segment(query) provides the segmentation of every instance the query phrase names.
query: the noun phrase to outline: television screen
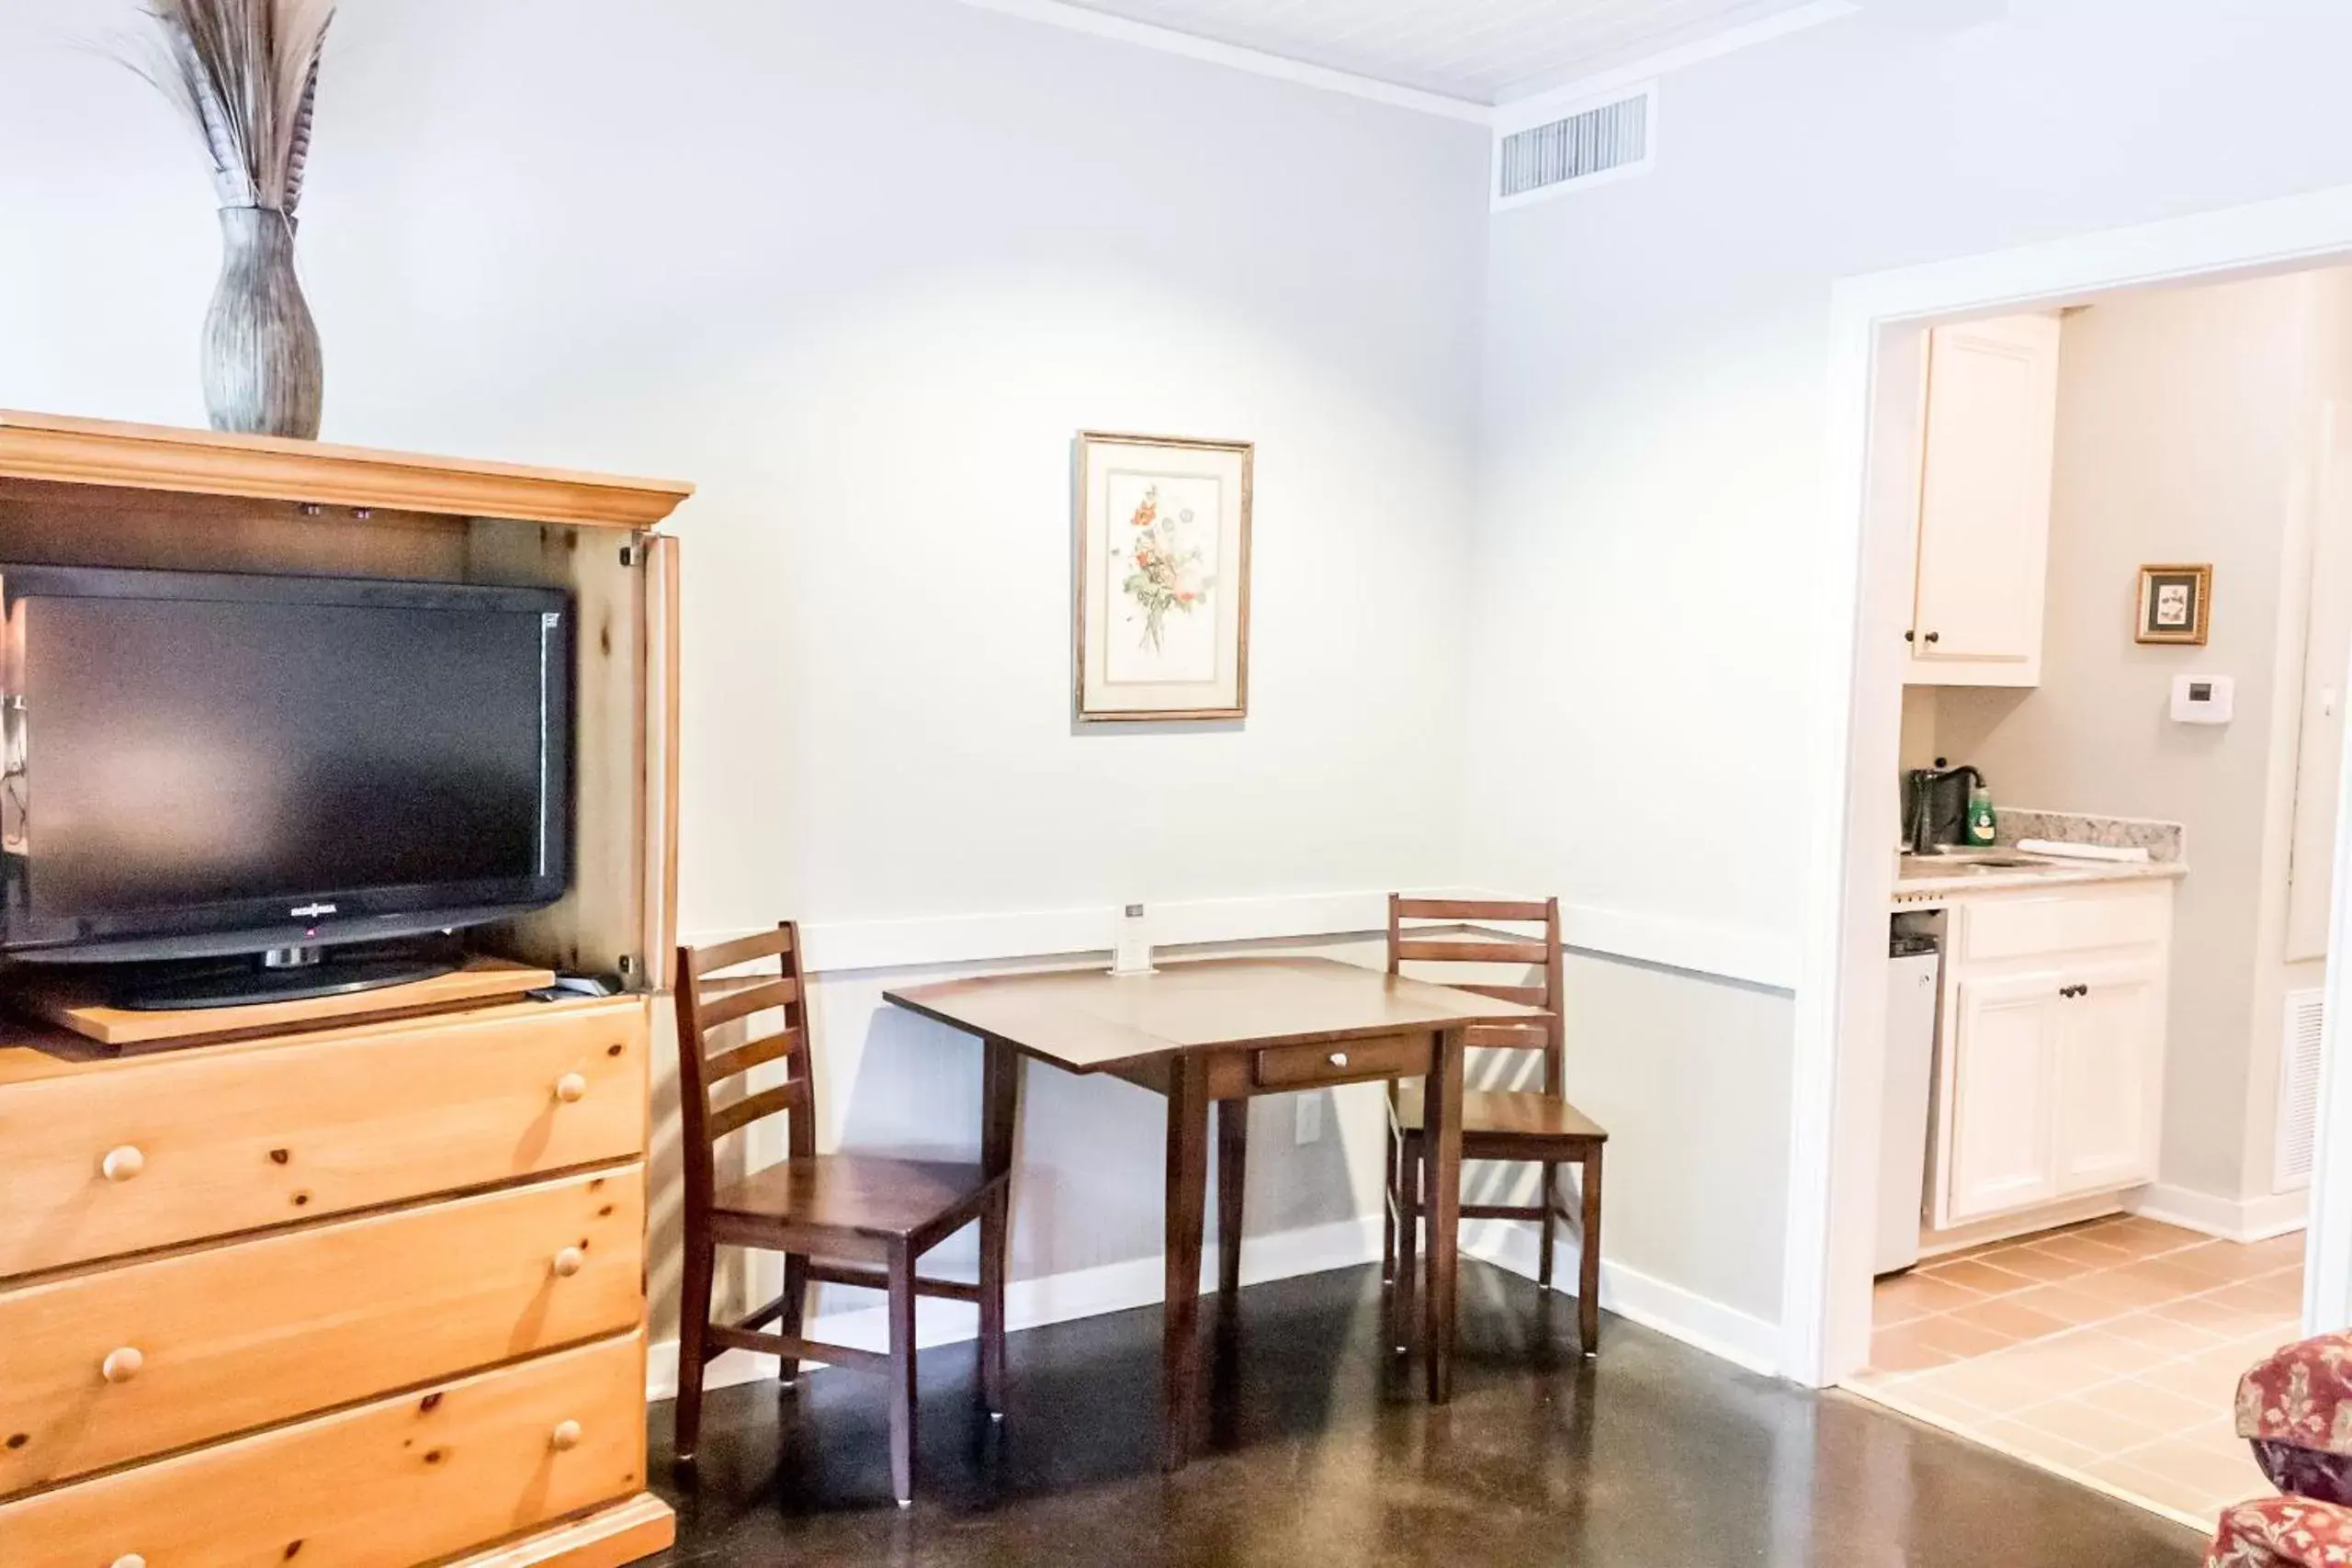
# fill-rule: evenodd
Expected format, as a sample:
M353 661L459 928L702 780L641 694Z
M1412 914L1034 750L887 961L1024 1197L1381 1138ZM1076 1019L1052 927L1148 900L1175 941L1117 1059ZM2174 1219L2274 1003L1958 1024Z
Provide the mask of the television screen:
M18 951L141 942L147 956L197 955L278 944L291 934L315 942L410 931L548 900L561 892L568 862L570 613L564 595L548 591L42 568L0 569L6 601L10 761L4 822L7 867L6 945Z

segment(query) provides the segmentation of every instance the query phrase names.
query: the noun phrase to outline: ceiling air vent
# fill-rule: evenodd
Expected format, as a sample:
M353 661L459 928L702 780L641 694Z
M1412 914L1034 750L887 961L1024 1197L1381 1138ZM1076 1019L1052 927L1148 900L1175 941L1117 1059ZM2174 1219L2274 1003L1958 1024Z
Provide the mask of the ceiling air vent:
M1522 128L1499 130L1496 145L1494 202L1498 209L1648 170L1654 159L1656 87L1645 86L1601 103Z

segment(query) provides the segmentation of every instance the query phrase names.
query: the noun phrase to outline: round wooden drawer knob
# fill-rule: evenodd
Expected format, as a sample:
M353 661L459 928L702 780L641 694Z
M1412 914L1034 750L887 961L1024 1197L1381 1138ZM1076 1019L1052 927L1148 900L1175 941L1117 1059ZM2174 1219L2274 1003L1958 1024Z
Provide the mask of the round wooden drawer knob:
M558 1100L565 1103L576 1103L583 1098L587 1090L587 1081L583 1076L576 1073L567 1073L558 1079L555 1086L555 1093Z
M143 1368L143 1354L135 1348L125 1347L112 1351L106 1356L101 1365L101 1373L107 1382L119 1384L127 1382L139 1374Z
M583 1436L582 1429L579 1422L572 1420L565 1420L555 1427L550 1436L550 1447L557 1452L569 1451L578 1447Z
M146 1561L142 1555L136 1553L126 1553L114 1560L110 1568L147 1568Z
M1329 1058L1329 1064L1336 1068L1345 1068L1349 1064L1350 1058L1348 1054L1344 1052L1336 1052L1331 1054Z
M555 1255L552 1265L554 1273L560 1278L571 1278L579 1274L584 1267L585 1259L584 1253L578 1247L567 1247Z
M144 1155L134 1145L123 1145L109 1151L103 1156L100 1167L101 1174L107 1181L119 1183L133 1179L144 1169Z

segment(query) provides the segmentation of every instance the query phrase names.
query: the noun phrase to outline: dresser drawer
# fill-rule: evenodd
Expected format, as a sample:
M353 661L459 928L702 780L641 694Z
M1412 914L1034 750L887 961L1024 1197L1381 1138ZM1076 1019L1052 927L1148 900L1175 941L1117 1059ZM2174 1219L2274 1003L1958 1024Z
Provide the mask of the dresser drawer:
M642 1154L647 1124L647 1002L625 998L577 1006L522 1005L247 1045L212 1046L0 1086L0 1278Z
M1428 1073L1432 1039L1429 1034L1416 1033L1318 1044L1270 1047L1256 1052L1252 1069L1256 1085L1264 1090L1321 1086L1402 1076L1419 1076Z
M644 1473L643 1337L632 1334L0 1505L0 1561L12 1568L101 1568L133 1555L153 1568L279 1568L295 1561L350 1568L406 1568L444 1558L639 1490Z
M53 1280L0 1294L0 1340L8 1373L0 1382L0 1496L575 1342L632 1330L643 1318L644 1169L640 1166L286 1233Z
M2171 922L2171 889L2165 884L2115 888L2111 886L1968 900L1962 907L1962 956L1969 962L1988 962L2087 950L2151 946L2166 941Z

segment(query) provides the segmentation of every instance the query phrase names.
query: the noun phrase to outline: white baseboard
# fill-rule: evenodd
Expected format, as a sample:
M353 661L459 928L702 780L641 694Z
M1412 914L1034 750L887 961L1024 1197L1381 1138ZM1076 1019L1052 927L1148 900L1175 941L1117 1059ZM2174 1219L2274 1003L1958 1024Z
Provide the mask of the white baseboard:
M2132 1213L2239 1243L2260 1241L2305 1228L2309 1209L2309 1191L2297 1191L2242 1200L2224 1199L2181 1187L2157 1183L2124 1196L2123 1207Z
M1006 1306L1008 1329L1014 1331L1151 1305L1164 1299L1164 1262L1155 1256L1008 1283ZM1380 1255L1382 1223L1377 1215L1334 1222L1272 1235L1250 1237L1243 1250L1242 1281L1247 1285L1376 1262ZM887 1349L887 1311L879 1304L826 1311L825 1295L850 1303L871 1292L820 1292L819 1313L808 1328L811 1337L851 1348ZM977 1311L967 1304L926 1298L918 1303L917 1348L967 1341L977 1336ZM730 1350L710 1363L705 1387L713 1388L774 1378L776 1358ZM674 1339L657 1342L649 1349L648 1398L656 1401L676 1395L678 1347ZM1216 1249L1204 1247L1202 1284L1204 1294L1216 1287Z
M1603 1258L1600 1273L1600 1301L1604 1310L1722 1359L1768 1376L1778 1376L1782 1338L1779 1325ZM1490 1222L1465 1235L1465 1253L1532 1280L1536 1276L1537 1245L1533 1225ZM1578 1252L1575 1243L1564 1235L1556 1245L1554 1289L1573 1296L1577 1283Z

